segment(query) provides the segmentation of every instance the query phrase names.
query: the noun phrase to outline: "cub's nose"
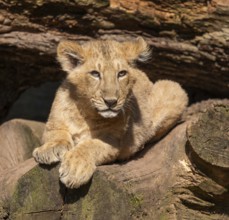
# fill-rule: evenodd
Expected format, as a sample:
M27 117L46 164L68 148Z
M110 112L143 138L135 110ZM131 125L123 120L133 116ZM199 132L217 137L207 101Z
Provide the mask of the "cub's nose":
M104 99L104 101L108 108L109 107L110 108L116 106L117 102L117 99Z

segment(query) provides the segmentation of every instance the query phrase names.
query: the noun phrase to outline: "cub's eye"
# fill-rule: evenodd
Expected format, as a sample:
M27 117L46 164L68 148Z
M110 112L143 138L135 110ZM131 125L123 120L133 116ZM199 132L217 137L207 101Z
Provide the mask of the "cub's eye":
M123 70L118 73L118 78L119 78L123 77L127 75L127 71L125 70Z
M99 72L94 70L95 71L91 71L90 74L94 77L100 79L101 77Z

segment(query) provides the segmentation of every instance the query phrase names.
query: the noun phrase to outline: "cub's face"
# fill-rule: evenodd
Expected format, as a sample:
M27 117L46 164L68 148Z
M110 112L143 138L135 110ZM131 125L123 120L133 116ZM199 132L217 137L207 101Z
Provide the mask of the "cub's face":
M83 99L88 102L103 118L111 118L115 117L123 110L128 103L132 88L136 79L135 69L133 63L136 59L145 60L149 54L148 46L142 38L140 38L134 41L121 43L114 41L92 41L82 45L72 42L63 42L58 45L58 58L61 63L64 70L68 72L67 80L72 84L78 99Z
M89 100L91 104L98 112L102 116L106 118L111 118L117 116L119 112L123 109L129 95L134 82L134 79L131 73L131 69L126 61L122 59L118 58L113 59L106 57L102 54L98 54L92 57L91 57L80 67L76 70L72 72L70 77L72 82L78 85L85 85L83 86L78 86L78 95L82 94ZM80 78L76 77L77 73Z

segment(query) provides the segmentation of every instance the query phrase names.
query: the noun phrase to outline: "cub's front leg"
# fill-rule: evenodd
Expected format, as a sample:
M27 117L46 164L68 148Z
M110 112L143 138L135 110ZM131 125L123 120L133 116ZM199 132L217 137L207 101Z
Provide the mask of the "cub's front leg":
M92 176L95 170L97 165L106 163L111 162L117 159L119 152L118 147L115 147L98 139L87 140L83 141L64 155L59 171L60 175L60 179L67 187L72 188L77 188L82 185L88 182Z
M56 162L61 161L65 153L70 150L73 146L73 141L70 134L67 131L63 130L54 130L50 131L46 131L43 138L44 140L44 144L40 147L36 148L33 152L33 156L35 160L39 163L44 164L51 164Z

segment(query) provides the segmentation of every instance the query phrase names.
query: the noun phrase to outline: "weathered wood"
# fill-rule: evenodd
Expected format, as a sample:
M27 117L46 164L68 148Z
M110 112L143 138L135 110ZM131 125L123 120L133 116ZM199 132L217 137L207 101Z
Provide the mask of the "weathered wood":
M172 0L168 1L155 1L137 0L119 1L115 0L105 1L92 0L88 1L67 1L61 0L41 1L1 0L0 5L0 52L1 56L0 65L0 90L1 98L0 113L3 117L12 103L22 91L31 86L39 84L48 80L59 80L64 76L55 61L55 49L58 42L63 39L85 41L94 38L125 40L139 36L144 36L154 50L151 62L143 67L150 78L154 81L160 78L172 79L180 82L183 86L202 90L218 96L228 96L229 70L229 0L195 1L191 0L185 1Z
M31 159L32 150L40 145L40 141L44 128L44 124L39 122L24 120L17 119L4 123L0 128L0 185L0 219L8 219L9 215L9 202L19 179L36 165L35 161Z
M203 103L203 107L197 106L190 107L185 117L187 121L173 129L169 134L157 143L146 146L145 150L141 152L129 161L122 163L117 163L110 165L100 166L89 184L75 190L66 189L58 180L58 167L41 167L37 166L21 178L10 202L10 219L18 219L45 218L51 214L62 219L132 219L185 219L189 220L200 219L217 220L222 219L226 220L229 219L229 206L228 202L229 196L228 188L229 178L228 168L220 167L222 175L217 176L210 174L207 169L203 169L203 163L199 163L193 155L196 154L199 143L192 141L193 136L198 136L194 128L198 127L204 123L207 116L213 116L208 119L209 128L213 122L218 123L219 115L223 115L229 106L227 101L210 101ZM208 149L211 149L218 137L216 136L211 136ZM228 142L228 136L225 136L227 130L221 130L221 138ZM215 174L215 164L208 163L208 167ZM207 106L212 106L204 113L200 113ZM188 136L186 130L187 126L189 127L188 132ZM229 155L228 151L225 151L225 155ZM212 132L210 128L205 131ZM202 130L199 135L202 137ZM192 143L192 148L188 145ZM225 125L223 121L222 126Z
M229 184L229 137L228 133L229 121L229 104L227 105L217 105L213 108L211 108L207 111L194 123L190 126L187 132L188 138L187 146L187 150L189 153L190 160L203 172L210 178L226 188L228 188ZM228 200L229 199L229 195L227 195ZM229 206L228 202L226 206Z
M0 176L0 204L2 200L3 201L5 206L7 206L10 199L15 190L15 188L19 179L34 167L37 165L35 161L34 160L30 158L20 163L13 167L11 167L3 171L1 171ZM0 206L1 208L1 203Z
M13 192L16 184L19 178L31 169L36 163L32 160L27 160L31 158L33 149L39 146L41 138L44 128L44 123L18 119L17 119L4 123L0 128L0 152L1 150L0 159L0 200L7 200Z
M22 178L18 182L18 186L15 191L9 203L10 205L10 219L19 219L23 220L36 219L60 219L63 202L62 194L64 195L60 187L58 174L56 170L50 167L46 167L46 169L39 168L38 165L30 171Z
M202 116L195 124L191 125L188 131L188 136L189 144L192 149L201 159L210 164L221 168L225 168L229 170L229 137L228 133L229 123L229 106L217 106L214 108L209 110L205 113Z
M30 158L31 158L33 149L36 147L40 146L41 142L40 142L44 127L43 123L25 120L16 119L9 122L4 123L0 128L0 147L1 151L0 158L0 173L7 169L17 166L20 163Z

